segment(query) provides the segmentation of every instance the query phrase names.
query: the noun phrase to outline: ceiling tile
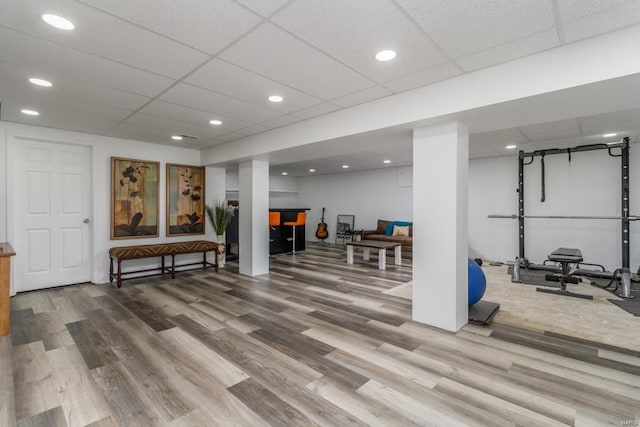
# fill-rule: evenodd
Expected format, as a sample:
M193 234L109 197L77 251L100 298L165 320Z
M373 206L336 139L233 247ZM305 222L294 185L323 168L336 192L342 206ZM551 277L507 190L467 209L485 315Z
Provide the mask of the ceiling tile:
M128 122L122 122L104 134L110 137L142 141L174 146L180 146L181 141L174 141L170 139L170 133L169 136L165 130L152 127L142 126Z
M60 105L89 105L94 104L118 108L131 111L139 108L147 102L150 98L114 89L81 82L51 73L46 73L37 68L20 66L0 60L0 93L5 104L11 99L23 101L36 102L44 106L54 108ZM39 77L50 81L54 84L50 89L32 85L27 80L32 77Z
M303 93L292 88L219 59L215 59L186 78L185 82L257 105L263 104L267 108L287 113L306 108L318 104L321 100L313 96ZM268 103L267 97L276 93L284 97L284 102L278 103Z
M166 136L165 138L169 140L172 135L179 135L184 134L196 137L199 139L207 139L217 137L222 133L220 130L208 125L199 126L175 120L171 120L163 117L154 116L138 112L129 117L125 122L163 131Z
M82 4L61 0L33 0L29 1L5 0L0 3L0 24L24 32L70 47L169 77L181 77L196 66L204 62L210 56L169 39ZM39 19L39 14L48 10L54 10L75 22L76 28L72 33L56 30Z
M324 0L320 2L313 0L299 0L274 16L271 20L302 39L377 82L385 81L442 63L447 60L438 49L410 19L389 0ZM382 49L394 49L398 54L395 60L385 63L377 62L373 56Z
M255 106L242 101L184 83L180 83L163 94L160 98L166 101L219 115L244 121L250 124L261 122L282 115L279 112Z
M243 121L211 113L205 111L197 110L163 101L159 100L154 100L139 111L141 112L150 115L191 124L197 126L210 126L217 136L226 133L242 128L247 127L249 124ZM208 122L213 119L221 120L223 124L219 126L211 126Z
M338 106L327 102L325 102L309 108L295 112L294 115L300 117L304 119L308 119L322 115L334 111L341 109L342 108Z
M244 134L239 132L234 132L218 137L217 139L224 142L228 142L238 140L246 137L247 135Z
M515 0L459 0L455 1L445 0L396 0L418 23L428 35L453 58L459 58L539 32L553 28L555 24L551 3L547 1Z
M439 81L454 77L462 73L458 67L450 62L449 62L433 67L383 83L385 87L389 88L395 92L400 92L432 84Z
M264 125L273 128L277 128L289 125L298 122L302 120L301 118L289 115L283 115L283 116L268 120L262 123Z
M165 0L78 0L143 27L209 53L216 53L257 24L262 19L252 12L230 0L191 0L187 1Z
M566 41L570 42L598 35L640 23L640 1L634 1L607 9L599 13L588 15L573 21L564 23L564 29Z
M600 127L605 128L611 126L615 127L619 122L636 121L640 126L640 109L631 109L633 110L620 111L612 113L602 114L580 118L578 120L582 128L591 127ZM615 132L615 129L611 130Z
M637 3L637 1L622 0L591 0L587 1L581 0L557 0L561 20L566 23L567 22L572 21L605 11L626 4L633 3Z
M372 85L371 81L312 47L270 24L265 24L221 54L222 58L244 68L252 70L266 77L325 100L334 98L348 94Z
M257 13L265 17L270 15L290 0L235 0L239 3L242 4Z
M499 149L507 145L516 144L521 144L527 141L524 135L516 129L506 129L504 130L471 134L469 137L469 146L490 146Z
M577 138L581 137L580 131L577 127L570 129L554 130L550 130L546 132L537 132L532 134L524 132L530 141L538 143L538 142L553 141L569 138Z
M21 108L28 108L33 106L15 101L3 101L2 108L2 120L39 126L96 134L101 134L110 129L132 113L130 111L111 107L92 104L70 105L54 105L49 108L39 108L38 104L32 107L40 111L40 116L35 117L27 116L19 112Z
M499 45L456 60L456 61L466 72L502 63L540 52L560 45L557 32L554 28L548 30L526 36L518 39L514 41Z
M3 60L45 73L59 75L82 82L92 83L138 94L153 97L171 85L174 80L70 48L66 47L0 26L0 56Z
M393 94L390 90L378 85L332 100L331 102L339 105L342 107L348 107L372 101Z
M238 132L242 134L247 136L256 134L270 130L272 128L263 125L261 124L257 124L240 130Z

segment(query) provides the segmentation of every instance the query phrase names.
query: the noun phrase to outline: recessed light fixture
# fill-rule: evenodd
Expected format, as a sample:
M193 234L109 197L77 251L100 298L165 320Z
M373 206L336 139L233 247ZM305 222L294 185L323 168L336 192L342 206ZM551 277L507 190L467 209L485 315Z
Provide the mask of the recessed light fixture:
M183 140L183 137L180 135L174 135L170 137L172 138L171 139L178 141Z
M279 103L283 101L284 99L282 96L278 95L272 95L268 97L268 99L269 101L275 103Z
M316 172L316 169L312 169L314 168L310 169L309 168L309 172L314 173L312 172Z
M288 173L286 172L282 172L283 177L284 176L288 175Z
M392 161L387 159L382 162L386 164L392 163L390 162Z
M39 112L34 110L28 109L21 109L21 113L26 114L24 115L37 116L39 115Z
M378 52L377 52L375 56L376 60L381 61L379 62L384 62L392 60L397 56L396 52L392 50L382 50Z
M514 149L518 146L514 145L508 145L504 147L507 149Z
M613 137L617 136L617 133L607 133L602 135L604 138Z
M45 87L51 87L52 85L53 84L49 81L43 79L37 78L29 78L29 82L35 85Z
M66 30L72 30L76 27L72 22L65 18L57 15L51 14L43 14L41 17L43 21L52 26L59 29Z
M347 164L343 165L342 166L343 169L348 169L349 167L349 165L345 165Z
M211 120L208 122L212 125L217 126L222 125L222 121L218 120L213 119L215 120Z

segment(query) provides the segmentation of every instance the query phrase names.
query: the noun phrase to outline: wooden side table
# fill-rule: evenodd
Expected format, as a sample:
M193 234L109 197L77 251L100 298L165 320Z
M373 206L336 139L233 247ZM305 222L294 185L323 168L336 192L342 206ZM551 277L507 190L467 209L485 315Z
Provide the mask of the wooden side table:
M10 264L10 257L16 255L10 243L6 242L0 242L0 336L8 335L10 331Z

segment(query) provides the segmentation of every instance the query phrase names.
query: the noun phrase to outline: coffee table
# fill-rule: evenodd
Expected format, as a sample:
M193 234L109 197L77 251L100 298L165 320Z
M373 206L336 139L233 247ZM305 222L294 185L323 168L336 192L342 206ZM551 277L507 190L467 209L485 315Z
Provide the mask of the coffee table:
M369 260L370 249L378 249L378 269L382 270L386 270L386 250L393 248L395 253L395 265L401 265L401 243L367 240L360 240L362 241L351 242L347 242L347 264L353 264L354 260L354 247L363 247L363 258L365 261Z

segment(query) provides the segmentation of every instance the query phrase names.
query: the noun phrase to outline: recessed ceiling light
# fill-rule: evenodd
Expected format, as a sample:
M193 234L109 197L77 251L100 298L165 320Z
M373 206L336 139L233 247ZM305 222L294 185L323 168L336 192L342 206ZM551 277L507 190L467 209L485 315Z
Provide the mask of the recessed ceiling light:
M309 172L313 172L311 173L316 172L316 169L312 169L314 168L310 169L309 168Z
M39 112L34 110L28 109L21 109L21 113L26 114L24 115L37 116L39 115Z
M341 168L345 169L349 168L349 165L345 165L347 164L341 166L343 167Z
M282 172L283 177L284 176L288 175L288 173L286 172Z
M601 135L605 138L617 136L617 133L607 133L605 134Z
M57 15L51 14L43 14L41 17L43 21L52 26L59 29L66 30L72 30L76 27L72 22L67 19Z
M52 85L53 84L49 81L43 79L37 78L29 78L29 82L35 85L45 87L51 87Z
M179 141L184 139L183 138L183 137L179 135L175 135L171 136L171 139Z
M282 96L278 95L272 95L268 97L268 99L270 102L277 103L281 102L285 99Z
M375 56L376 60L381 61L379 62L384 62L392 60L397 56L396 52L392 50L383 50L378 52L377 52Z
M209 124L216 126L222 125L222 121L218 120L210 120Z
M508 145L504 147L507 149L514 149L518 146L514 145Z
M384 159L383 163L387 164L391 163L391 160L387 160L389 159L385 160Z

